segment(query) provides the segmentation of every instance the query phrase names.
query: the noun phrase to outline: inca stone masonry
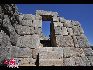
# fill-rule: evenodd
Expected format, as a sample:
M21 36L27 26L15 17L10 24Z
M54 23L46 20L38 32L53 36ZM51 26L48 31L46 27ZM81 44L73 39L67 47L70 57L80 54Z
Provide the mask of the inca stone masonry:
M93 51L88 43L88 41L80 24L78 21L71 20L67 20L59 15L58 14L57 12L48 11L40 10L36 10L36 14L35 15L29 14L21 14L19 13L17 8L15 4L0 4L0 63L2 63L2 61L5 57L6 59L9 54L11 58L12 57L20 61L20 66L93 66ZM42 30L42 21L51 21L50 26L50 38L47 38L47 37L43 35Z

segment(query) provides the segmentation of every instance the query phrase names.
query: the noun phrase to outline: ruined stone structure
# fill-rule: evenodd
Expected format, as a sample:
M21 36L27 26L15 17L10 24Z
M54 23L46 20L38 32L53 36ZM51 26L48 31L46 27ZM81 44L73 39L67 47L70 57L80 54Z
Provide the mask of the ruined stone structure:
M2 63L2 60L5 58L9 58L6 56L10 55L10 57L14 57L15 59L20 60L20 66L93 66L93 51L90 46L89 47L88 41L80 24L78 21L71 20L67 20L64 18L59 16L57 12L46 11L42 10L37 10L35 15L29 14L20 14L18 11L17 7L13 4L1 4L0 7L0 63ZM50 26L50 38L47 38L43 35L42 30L42 21L49 21L47 20L51 21Z

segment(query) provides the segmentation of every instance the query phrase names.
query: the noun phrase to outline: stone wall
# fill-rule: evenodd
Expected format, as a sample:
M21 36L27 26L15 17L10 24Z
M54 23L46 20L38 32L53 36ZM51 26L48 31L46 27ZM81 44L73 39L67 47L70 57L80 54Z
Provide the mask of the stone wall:
M21 14L19 13L17 8L15 4L1 4L0 7L0 63L2 63L3 59L8 57L9 55L9 58L13 57L17 60L19 61L20 59L20 66L93 66L93 51L90 46L89 46L87 37L85 36L84 31L81 26L80 23L80 22L72 20L67 20L64 18L59 16L57 12L48 11L40 10L36 10L36 14L35 15L29 14ZM50 26L50 38L46 38L43 34L42 29L42 21L51 21ZM41 42L41 41L45 41L44 44L42 43ZM45 42L47 46L44 46ZM51 45L48 45L49 44Z

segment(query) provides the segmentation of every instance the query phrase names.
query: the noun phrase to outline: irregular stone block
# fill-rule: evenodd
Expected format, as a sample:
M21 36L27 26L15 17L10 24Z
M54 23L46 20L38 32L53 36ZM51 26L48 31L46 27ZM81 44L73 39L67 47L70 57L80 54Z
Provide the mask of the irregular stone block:
M91 64L92 67L93 65L93 56L88 56L88 58Z
M41 51L43 50L40 51L39 49L39 58L42 59L62 59L63 57L63 49L59 50L61 51L55 50L51 50L51 48L49 49L52 51L47 50L43 51L45 50Z
M73 35L73 31L72 28L67 28L69 35Z
M17 45L19 47L25 47L34 48L39 47L40 39L39 41L39 36L37 35L23 35L25 36L21 36L18 38Z
M63 60L61 59L40 59L39 62L39 66L63 66Z
M16 29L19 35L23 35L32 34L34 33L34 28L32 27L19 25L15 27L17 28Z
M66 19L62 18L64 17L59 17L59 22L64 23L66 22Z
M71 28L72 27L71 20L66 20L65 24L64 22L63 25L64 27L68 27Z
M42 27L42 20L33 20L33 26L36 27Z
M36 65L36 63L37 59L30 58L29 60L31 65ZM39 62L39 61L38 60L38 62Z
M62 35L68 35L67 28L66 27L62 27Z
M38 51L40 49L36 48L35 49L31 49L32 51L32 57L33 59L37 59Z
M69 57L71 58L64 58L63 62L64 60L64 66L75 66L75 61L73 57Z
M93 56L93 52L92 48L84 48L84 52L86 56Z
M85 57L85 54L83 49L81 48L75 48L74 50L76 58L77 57Z
M63 25L63 23L59 22L52 22L54 23L54 27L59 27L57 26L62 27Z
M67 57L75 56L76 53L75 52L73 47L63 47L63 57L69 58Z
M67 47L67 46L71 47L75 47L74 46L73 40L71 36L63 36L62 38L61 36L60 43L61 45Z
M23 20L35 20L35 15L29 14L23 14Z
M86 36L85 38L82 34L81 36L76 36L78 45L80 46L78 47L87 47L88 48L89 47L88 42L86 38Z
M41 48L38 48L38 52L48 51L46 52L51 51L53 50L53 47L45 47Z
M55 31L55 35L61 35L62 33L61 27L54 27Z
M83 62L84 66L86 63L86 66L91 66L91 63L88 57L89 56L83 56L81 57L84 63Z
M53 17L53 22L59 22L59 17Z
M36 59L28 58L14 58L19 64L19 66L37 66L35 65Z
M79 36L80 34L80 32L78 26L73 26L75 27L72 27L74 35L75 35Z
M58 13L56 12L47 11L41 10L36 10L36 15L49 15L54 16L58 16Z
M22 25L31 26L33 26L32 20L22 20Z
M31 49L27 47L25 48L13 47L11 49L11 55L14 57L32 57L32 50L29 50Z
M74 58L75 62L75 65L78 66L86 66L86 62L83 61L81 57L76 57Z
M42 28L35 27L34 33L37 34L41 35L42 31Z
M84 34L84 31L82 27L79 27L79 30L81 34Z

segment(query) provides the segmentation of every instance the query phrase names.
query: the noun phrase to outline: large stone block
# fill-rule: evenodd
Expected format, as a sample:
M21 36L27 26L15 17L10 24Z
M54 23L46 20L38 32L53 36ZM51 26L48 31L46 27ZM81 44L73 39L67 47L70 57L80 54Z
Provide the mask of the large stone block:
M31 49L32 51L32 57L33 59L37 59L38 53L39 48L34 48L36 49Z
M80 46L78 47L87 47L88 48L89 47L88 42L85 36L83 35L79 36L76 36L78 45Z
M73 57L69 57L71 58L65 58L63 59L64 65L65 66L75 66L75 61Z
M22 20L22 25L31 26L33 26L32 20Z
M51 51L53 50L53 47L45 47L41 48L38 48L38 52L48 51L46 52Z
M32 50L30 48L26 47L27 48L23 48L15 47L15 46L11 48L11 56L16 57L31 57L32 59Z
M33 20L33 26L36 27L42 27L42 20Z
M74 59L76 67L77 66L86 66L86 62L84 62L84 60L80 57L75 57Z
M88 56L88 58L90 62L91 66L93 66L93 56Z
M73 57L71 56L78 57L84 57L85 55L84 50L81 48L68 47L64 47L63 50L63 56L66 57Z
M7 33L3 33L5 32L1 30L0 35L0 47L4 47L3 48L7 46L10 46L11 45L9 36L7 35L5 34Z
M62 27L63 25L63 23L59 22L53 22L54 26L55 27L59 27L57 26Z
M23 20L35 20L35 15L29 14L23 14Z
M19 35L27 35L32 33L33 35L34 31L34 28L32 27L26 26L18 25L17 24L16 29Z
M58 27L54 27L55 33L55 35L61 35L62 33L61 27L60 26Z
M35 65L36 59L28 58L14 58L19 64L19 66L37 66Z
M71 36L56 36L57 44L61 47L65 47L69 46L70 47L74 47L74 45L73 40Z
M80 34L79 27L78 26L74 26L72 27L74 35L79 36Z
M41 10L36 10L36 15L49 15L54 16L58 16L58 13L56 12L47 11Z
M39 66L63 66L63 59L40 59L39 62Z
M72 27L71 20L66 20L65 24L64 22L63 25L64 27L68 27L71 28Z
M42 51L40 52L39 53L39 59L62 59L63 57L63 53L61 51L61 53L58 51Z
M55 16L54 18L53 16L53 22L59 22L59 17Z
M73 35L73 31L72 28L67 28L69 35Z
M59 22L64 23L66 22L66 19L62 18L64 17L59 17Z
M63 57L69 58L70 57L75 55L74 48L72 47L64 47L63 50Z
M35 27L34 33L40 35L41 35L42 31L42 28Z
M92 48L84 48L84 52L86 56L93 56L93 52Z
M67 28L66 27L62 27L62 35L68 35Z
M21 36L18 38L17 45L19 47L25 47L34 48L39 47L40 42L39 37L40 36L33 34L35 35L27 35Z

